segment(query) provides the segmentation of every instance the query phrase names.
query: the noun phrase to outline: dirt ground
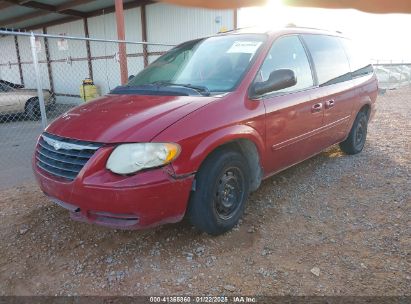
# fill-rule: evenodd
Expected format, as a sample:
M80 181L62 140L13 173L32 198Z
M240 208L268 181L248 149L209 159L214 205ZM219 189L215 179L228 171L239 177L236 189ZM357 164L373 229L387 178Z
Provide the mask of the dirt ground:
M270 295L411 295L411 88L388 92L378 100L378 112L369 129L368 141L363 152L355 156L344 156L336 146L319 155L265 181L257 192L251 194L243 221L232 231L219 237L212 237L198 232L185 222L144 231L119 231L71 221L66 210L51 203L33 183L0 192L0 295L219 295L223 294Z

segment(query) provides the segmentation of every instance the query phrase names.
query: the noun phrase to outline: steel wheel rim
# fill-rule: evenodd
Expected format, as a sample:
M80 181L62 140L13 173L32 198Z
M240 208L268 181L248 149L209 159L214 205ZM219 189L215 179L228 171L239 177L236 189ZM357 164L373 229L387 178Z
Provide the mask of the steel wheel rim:
M364 120L362 120L364 119L360 120L356 129L355 136L355 146L359 149L361 149L364 143L365 137L366 128Z
M244 177L240 169L236 167L231 167L225 170L220 176L217 182L215 194L213 207L215 212L220 219L226 220L231 219L237 212L241 206L242 201L244 196L244 192L245 184Z

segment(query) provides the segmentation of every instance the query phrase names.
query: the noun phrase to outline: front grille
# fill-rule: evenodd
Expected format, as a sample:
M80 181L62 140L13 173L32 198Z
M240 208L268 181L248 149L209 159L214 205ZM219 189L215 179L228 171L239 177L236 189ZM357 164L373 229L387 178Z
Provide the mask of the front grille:
M47 133L43 133L40 138L36 153L36 163L38 167L52 175L69 180L74 180L83 167L92 156L96 150L100 148L102 144L71 139L61 137Z

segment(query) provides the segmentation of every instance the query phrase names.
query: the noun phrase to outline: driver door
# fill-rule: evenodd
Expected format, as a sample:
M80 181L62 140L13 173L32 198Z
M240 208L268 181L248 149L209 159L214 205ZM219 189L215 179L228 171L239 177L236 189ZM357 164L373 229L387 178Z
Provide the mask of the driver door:
M289 69L295 72L297 82L294 86L266 94L261 97L266 109L266 144L267 158L266 162L267 173L274 173L305 159L322 150L324 143L319 131L323 123L324 112L321 93L317 90L311 66L305 49L298 35L288 35L275 40L257 76L256 81L266 81L271 72L280 69Z

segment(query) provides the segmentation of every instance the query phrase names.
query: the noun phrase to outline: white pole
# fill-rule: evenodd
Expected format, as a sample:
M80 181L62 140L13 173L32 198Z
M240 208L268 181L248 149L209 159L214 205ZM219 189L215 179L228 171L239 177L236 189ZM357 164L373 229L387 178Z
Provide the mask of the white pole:
M43 130L47 127L47 122L46 111L45 107L43 91L42 86L40 74L38 60L37 56L37 52L34 33L32 32L30 37L30 41L32 53L33 63L35 74L37 86L37 92L39 101L41 117L42 126Z

